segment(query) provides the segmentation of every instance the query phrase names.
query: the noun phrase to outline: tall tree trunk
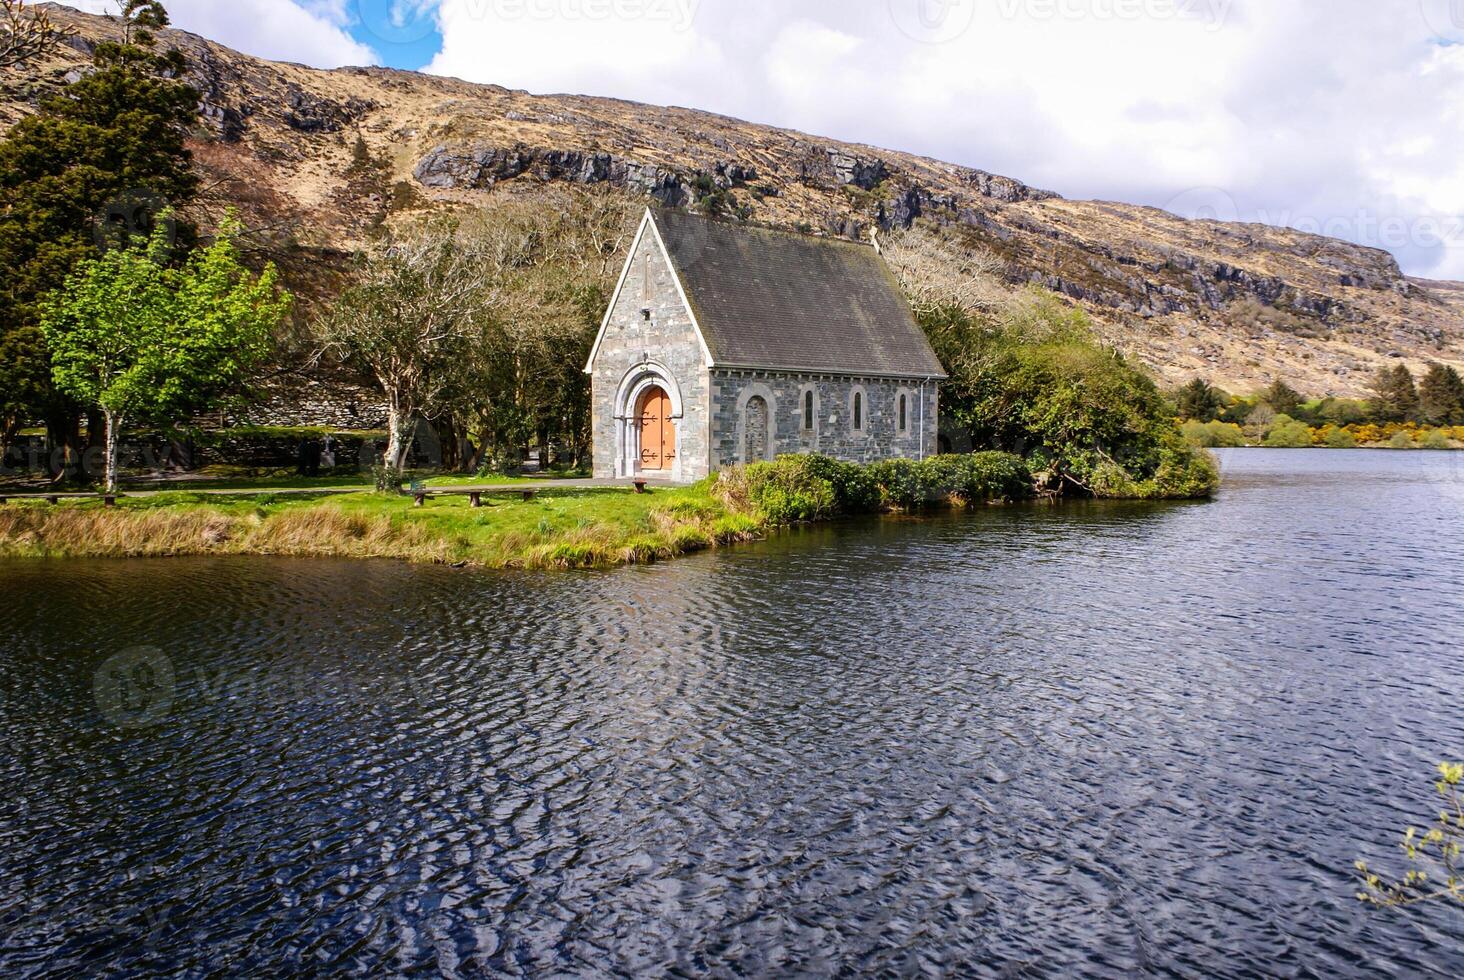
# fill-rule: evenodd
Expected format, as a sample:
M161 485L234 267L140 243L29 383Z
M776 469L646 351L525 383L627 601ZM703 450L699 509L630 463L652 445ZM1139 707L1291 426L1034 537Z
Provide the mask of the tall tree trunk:
M67 406L63 405L48 411L45 418L47 459L46 464L51 483L63 483L71 474L71 467L80 463L81 455L78 415Z
M105 470L104 485L106 493L115 493L117 486L117 465L119 428L123 419L120 415L106 410L104 416L105 446Z
M404 414L397 399L392 399L388 409L388 443L383 463L386 468L400 478L403 472L407 448L405 444Z

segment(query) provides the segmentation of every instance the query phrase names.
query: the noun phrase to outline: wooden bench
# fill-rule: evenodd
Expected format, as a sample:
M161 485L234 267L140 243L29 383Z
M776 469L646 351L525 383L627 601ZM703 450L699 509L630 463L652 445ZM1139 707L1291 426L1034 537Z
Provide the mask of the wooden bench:
M447 488L432 489L414 486L410 492L414 499L414 506L422 507L428 497L445 496L468 496L471 508L479 508L483 506L482 498L486 495L519 493L524 502L532 501L538 491L532 489L518 489L507 487L500 489L484 490L480 489L466 490Z
M59 505L62 495L58 494L32 495L25 494L16 496L16 500L33 499L42 499L49 505ZM105 507L114 507L116 504L117 494L100 494L99 496ZM93 495L87 494L66 494L66 499L82 500L91 499ZM8 503L11 495L5 494L0 494L0 506Z

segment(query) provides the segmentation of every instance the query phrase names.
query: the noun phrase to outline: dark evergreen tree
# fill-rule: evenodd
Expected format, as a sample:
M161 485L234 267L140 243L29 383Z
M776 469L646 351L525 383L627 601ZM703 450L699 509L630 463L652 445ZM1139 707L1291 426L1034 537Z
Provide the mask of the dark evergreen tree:
M1419 412L1421 420L1433 425L1464 426L1464 380L1453 367L1436 363L1432 363L1418 386Z
M1217 419L1226 406L1227 399L1218 390L1201 378L1196 378L1179 389L1175 396L1177 413L1182 419L1208 422Z
M1277 380L1261 393L1261 401L1270 406L1277 415L1282 414L1295 417L1303 402L1303 396L1283 381Z
M49 358L36 328L41 298L60 287L83 259L128 236L149 234L157 215L190 201L199 186L185 142L198 110L199 92L175 78L184 66L180 53L155 53L153 31L167 25L167 14L158 0L123 0L121 15L123 40L97 45L94 70L42 104L38 112L16 124L0 142L0 267L7 272L0 284L0 339L11 356L0 368L0 389L21 391L20 381L49 376ZM79 408L46 385L34 404L14 409L31 419L44 417L54 445L64 442L74 446ZM192 229L180 223L176 229L181 245L192 245Z
M1373 397L1371 404L1373 420L1379 422L1405 422L1416 418L1419 406L1419 398L1413 377L1406 365L1400 363L1392 367L1381 367L1372 380Z

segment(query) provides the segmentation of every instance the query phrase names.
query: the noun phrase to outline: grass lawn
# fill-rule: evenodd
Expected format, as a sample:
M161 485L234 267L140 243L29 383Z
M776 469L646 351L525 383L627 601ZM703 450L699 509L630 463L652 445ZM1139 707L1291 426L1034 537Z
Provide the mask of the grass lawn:
M104 508L99 501L66 502L56 505L27 501L0 506L0 557L135 557L218 554L380 558L493 567L564 568L651 561L756 536L766 528L758 516L735 511L710 493L708 482L693 486L635 494L631 489L567 489L542 492L533 500L489 497L482 508L472 509L465 497L431 498L419 509L409 497L393 497L367 492L333 496L271 495L266 487L253 496L217 497L184 490L143 498L122 497L115 508Z

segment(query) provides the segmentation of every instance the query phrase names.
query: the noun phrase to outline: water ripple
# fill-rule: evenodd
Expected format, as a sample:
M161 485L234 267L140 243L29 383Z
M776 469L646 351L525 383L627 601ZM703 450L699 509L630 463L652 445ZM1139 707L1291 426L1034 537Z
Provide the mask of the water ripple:
M1464 607L1463 483L1444 454L1231 453L1225 495L1214 505L1091 504L821 527L656 567L570 575L497 575L372 563L206 560L0 565L9 614L0 775L12 789L0 804L0 964L7 974L285 972L637 975L921 973L1213 976L1458 975L1464 972L1464 922L1450 909L1384 916L1355 902L1349 868L1358 855L1390 856L1394 833L1431 807L1426 774L1436 759L1464 754L1464 717L1456 710ZM124 648L153 648L173 674L163 711L158 689L127 689L121 719L95 695Z

